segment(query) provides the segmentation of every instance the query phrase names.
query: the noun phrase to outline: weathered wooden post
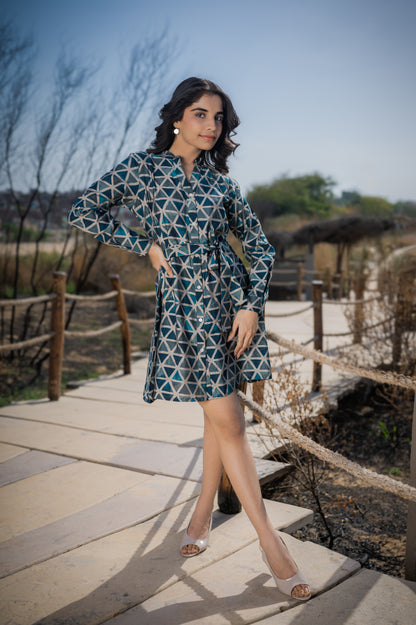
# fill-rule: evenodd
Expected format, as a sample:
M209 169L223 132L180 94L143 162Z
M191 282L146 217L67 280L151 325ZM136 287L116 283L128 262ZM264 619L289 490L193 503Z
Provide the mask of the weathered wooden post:
M314 349L322 352L323 344L323 332L322 309L322 294L323 282L320 280L314 280L312 283L312 298L314 305ZM312 392L318 392L321 390L322 374L322 365L313 360Z
M415 277L413 271L402 271L399 275L398 284L398 288L394 319L394 325L393 348L392 355L393 363L397 363L400 361L402 348L402 335L405 329L410 329L410 325L414 295L414 281Z
M416 581L416 502L409 502L408 507L407 535L406 546L405 573L405 578L408 580ZM416 488L416 392L415 390L414 399L413 419L412 428L411 451L410 466L410 485Z
M304 270L303 263L299 262L297 265L297 295L298 301L302 301L303 281Z
M364 316L364 303L359 303L354 305L353 339L353 343L360 344L362 343L362 336ZM354 288L356 301L363 299L365 287L365 277L362 271L356 275Z
M326 272L325 278L327 282L327 289L328 297L329 299L333 299L333 279L330 267L329 265L326 265Z
M62 370L64 343L65 319L66 274L63 272L54 272L53 277L53 284L52 291L57 295L52 301L51 316L51 330L54 334L50 340L49 370L48 389L48 396L51 401L55 401L59 400L61 393Z
M264 401L264 394L265 380L254 381L252 387L253 397L253 401L262 406ZM253 415L253 421L261 423L261 418L254 414Z
M117 274L110 276L110 277L113 288L117 291L116 299L118 318L122 323L120 327L123 351L123 367L125 375L131 373L131 340L130 329L124 295L122 289L119 277Z
M240 512L242 508L241 504L237 496L225 471L223 470L217 495L219 510L226 514L236 514ZM242 382L239 386L239 390L246 394L247 386L247 382Z

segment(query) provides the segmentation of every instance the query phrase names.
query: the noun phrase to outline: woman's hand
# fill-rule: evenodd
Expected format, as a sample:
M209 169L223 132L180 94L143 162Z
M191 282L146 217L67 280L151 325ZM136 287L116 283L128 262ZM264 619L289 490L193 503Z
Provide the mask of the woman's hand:
M249 347L258 327L258 312L241 309L236 314L231 331L227 339L227 341L231 340L235 336L238 330L237 343L234 352L234 354L238 359L244 351Z
M164 256L162 249L157 243L153 242L147 254L149 257L152 265L158 272L161 267L164 267L169 277L173 277L173 273L171 268L168 262Z

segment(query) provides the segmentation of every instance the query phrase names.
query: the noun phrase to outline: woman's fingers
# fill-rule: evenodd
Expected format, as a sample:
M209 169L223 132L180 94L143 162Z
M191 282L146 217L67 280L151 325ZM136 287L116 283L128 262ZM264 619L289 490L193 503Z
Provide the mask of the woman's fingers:
M167 260L164 256L162 248L154 242L151 246L148 252L149 257L152 265L158 272L161 267L163 267L169 276L173 278L173 272Z
M234 351L234 355L238 358L250 345L258 327L258 315L256 312L243 309L238 311L233 323L232 329L226 341L233 339L237 332L237 342Z

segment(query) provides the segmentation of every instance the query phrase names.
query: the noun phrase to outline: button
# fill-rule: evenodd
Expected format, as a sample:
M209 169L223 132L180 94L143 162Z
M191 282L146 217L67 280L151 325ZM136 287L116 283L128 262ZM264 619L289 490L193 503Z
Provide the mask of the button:
M200 316L198 319L199 322L202 322L203 320L202 316L201 318Z
M199 284L197 284L196 288L198 289L196 290L201 290L202 288L203 287Z

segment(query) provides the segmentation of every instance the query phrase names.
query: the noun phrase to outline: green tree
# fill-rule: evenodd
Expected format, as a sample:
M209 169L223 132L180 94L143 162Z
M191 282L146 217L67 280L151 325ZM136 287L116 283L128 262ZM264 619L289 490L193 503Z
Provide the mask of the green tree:
M333 199L332 187L336 184L330 177L324 177L317 173L302 176L291 178L283 176L266 185L256 185L247 195L248 200L260 219L276 217L287 213L324 218L329 216Z
M362 196L359 203L357 207L357 211L360 215L374 217L390 217L392 214L394 206L389 202L383 198L375 196Z

